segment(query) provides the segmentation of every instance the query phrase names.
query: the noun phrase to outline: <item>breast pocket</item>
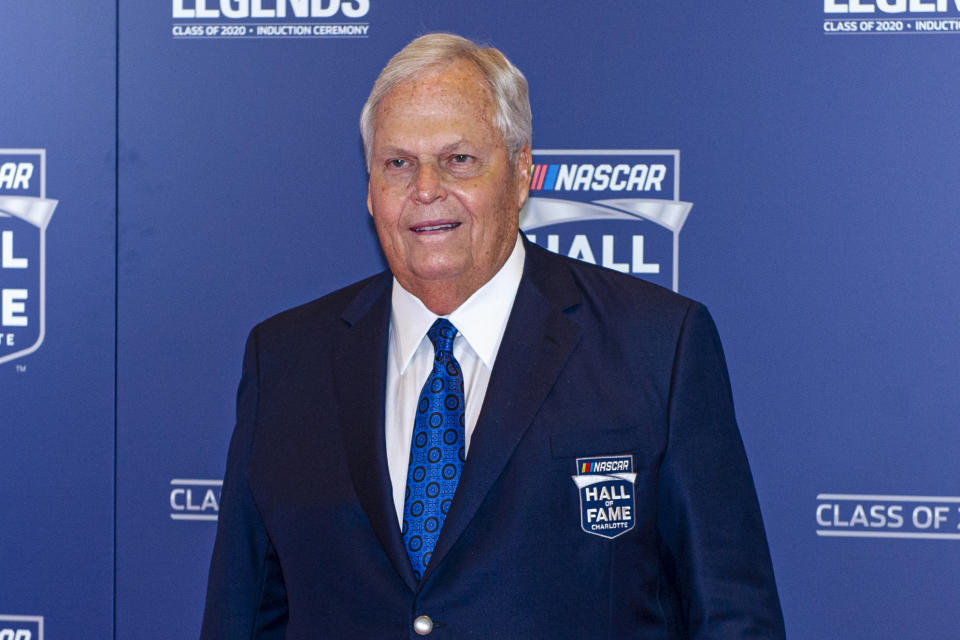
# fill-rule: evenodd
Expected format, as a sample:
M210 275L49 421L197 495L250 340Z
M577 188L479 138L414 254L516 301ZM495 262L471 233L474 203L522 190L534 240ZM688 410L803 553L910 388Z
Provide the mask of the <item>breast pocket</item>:
M622 454L638 453L649 446L649 438L645 437L641 428L634 426L624 427L583 430L557 433L550 435L550 444L551 454L554 459L571 459Z
M565 495L566 503L565 510L570 512L570 526L578 521L582 532L596 536L593 540L603 539L612 540L635 529L638 505L636 479L644 477L650 453L648 440L642 430L636 427L619 427L552 434L550 439L551 453L555 465L563 465L567 475Z

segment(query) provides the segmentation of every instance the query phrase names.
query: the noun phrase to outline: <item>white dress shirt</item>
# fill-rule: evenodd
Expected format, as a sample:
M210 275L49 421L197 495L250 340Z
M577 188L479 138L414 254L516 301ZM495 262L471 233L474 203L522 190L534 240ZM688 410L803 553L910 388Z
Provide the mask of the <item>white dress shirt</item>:
M417 402L424 383L433 367L434 347L426 333L438 317L394 279L392 291L385 403L385 432L388 467L398 520L402 526L405 488ZM465 446L468 453L472 436L485 396L490 377L522 275L525 255L519 234L513 251L499 271L459 307L446 317L457 329L453 350L464 377L465 413Z

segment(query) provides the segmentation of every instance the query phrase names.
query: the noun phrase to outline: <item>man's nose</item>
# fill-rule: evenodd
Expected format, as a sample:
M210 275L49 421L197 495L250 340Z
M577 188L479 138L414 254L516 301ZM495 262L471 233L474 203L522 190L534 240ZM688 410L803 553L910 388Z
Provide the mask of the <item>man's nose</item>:
M418 168L414 180L415 197L417 201L423 204L429 204L438 200L445 198L446 192L443 183L441 174L438 167L432 163L421 163Z

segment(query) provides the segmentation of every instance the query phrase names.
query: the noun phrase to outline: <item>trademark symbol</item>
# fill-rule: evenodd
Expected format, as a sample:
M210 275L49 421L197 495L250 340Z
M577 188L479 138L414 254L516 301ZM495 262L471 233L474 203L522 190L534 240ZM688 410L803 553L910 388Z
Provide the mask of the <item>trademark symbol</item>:
M27 368L27 366L23 364L17 364L15 365L17 373L22 373L26 372Z

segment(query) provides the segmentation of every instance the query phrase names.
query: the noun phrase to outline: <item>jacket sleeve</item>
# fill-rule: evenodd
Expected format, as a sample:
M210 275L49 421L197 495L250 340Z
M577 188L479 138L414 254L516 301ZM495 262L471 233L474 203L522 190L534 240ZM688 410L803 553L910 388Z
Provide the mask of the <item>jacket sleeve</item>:
M762 520L749 466L735 418L730 385L720 341L714 323L704 306L692 302L681 329L672 370L668 410L669 422L668 444L661 468L658 522L661 561L667 580L661 591L661 602L675 632L671 637L726 640L745 638L782 639L786 635Z
M281 568L251 491L248 478L258 405L259 376L258 329L254 328L247 341L237 402L237 421L229 448L222 492L216 539L210 568L201 636L201 640L279 640L284 638L287 620L287 603Z

